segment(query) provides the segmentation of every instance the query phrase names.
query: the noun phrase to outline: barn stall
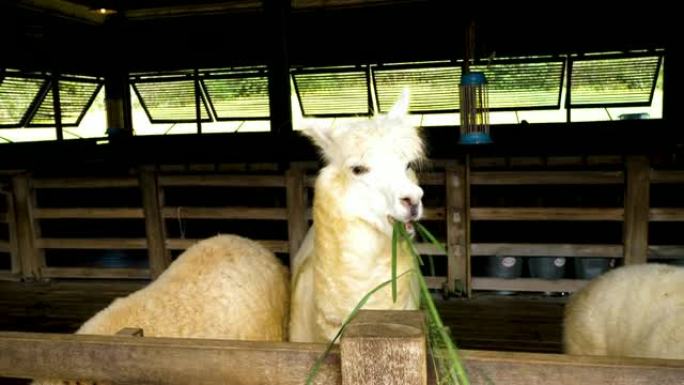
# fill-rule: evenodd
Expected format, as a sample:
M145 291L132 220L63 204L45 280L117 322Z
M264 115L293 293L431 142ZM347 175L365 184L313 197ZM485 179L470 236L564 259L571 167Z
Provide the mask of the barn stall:
M113 299L143 287L194 241L220 233L237 233L261 241L286 263L301 242L309 224L315 172L321 166L313 147L296 132L310 121L339 124L386 110L403 85L411 85L415 102L410 111L426 136L430 160L419 171L426 209L423 223L448 247L446 255L423 240L418 249L435 260L435 273L424 272L455 340L463 352L476 383L534 383L553 375L571 383L606 383L619 373L638 382L677 384L684 370L679 362L561 357L562 310L568 295L613 266L646 262L683 263L684 248L682 240L684 168L681 158L682 135L675 122L676 90L681 75L674 69L681 58L666 16L631 23L629 16L605 12L586 17L568 9L559 20L534 18L521 8L506 16L478 15L472 66L488 74L492 145L459 146L458 83L464 67L468 26L480 7L464 12L452 5L429 1L312 1L137 2L77 1L20 1L2 5L2 34L8 37L0 73L1 120L2 168L0 305L3 313L3 376L24 378L39 374L111 380L115 373L133 373L122 382L186 382L169 370L195 372L168 358L135 366L122 359L113 367L110 359L140 348L143 356L206 353L205 363L216 362L215 349L268 365L280 354L292 363L292 383L297 383L323 347L244 345L222 342L141 340L137 347L123 347L117 337L88 338L34 333L69 333ZM334 353L329 369L331 381L343 381L345 354ZM29 359L46 351L71 352L76 358ZM255 366L245 375L257 384L268 381L253 375L262 370ZM206 381L223 382L236 364ZM153 366L158 377L145 377Z

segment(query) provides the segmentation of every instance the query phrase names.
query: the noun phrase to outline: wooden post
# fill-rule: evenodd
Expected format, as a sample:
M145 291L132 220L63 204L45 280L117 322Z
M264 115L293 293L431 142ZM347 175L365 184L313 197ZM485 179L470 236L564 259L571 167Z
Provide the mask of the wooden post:
M646 263L648 251L648 243L649 199L650 169L648 159L644 156L631 156L626 158L626 181L623 240L624 242L624 264L633 264Z
M288 220L288 232L290 259L292 262L306 234L308 226L306 214L307 208L307 198L305 184L305 174L302 165L292 164L286 173L287 214Z
M19 256L21 263L21 274L24 279L37 279L41 277L41 268L44 267L44 257L42 253L36 246L36 240L39 230L38 224L34 220L32 214L33 208L35 204L35 197L30 186L30 179L28 174L21 174L13 177L12 184L13 184L14 206L16 226L16 233Z
M471 291L470 272L470 264L469 225L468 168L467 163L461 162L447 164L445 169L446 209L447 249L447 285L445 289L450 293L454 293L459 289L469 296Z
M7 206L7 223L9 235L9 243L11 262L11 274L14 276L19 276L22 270L21 266L21 262L18 242L17 221L14 198L14 194L6 194Z
M425 326L423 313L419 311L395 311L363 310L351 321L342 337L340 346L341 360L342 385L366 385L377 384L390 385L394 384L421 385L427 384L427 350Z
M265 0L263 3L264 15L267 21L268 34L268 64L269 109L270 111L271 133L292 133L291 97L288 49L290 12L291 8L290 1L274 0Z
M150 270L153 279L155 279L168 267L171 262L170 254L165 245L166 240L166 236L164 220L162 214L160 194L157 177L153 167L149 166L145 166L140 168L140 186L142 193L142 200L145 217L145 223L148 251Z

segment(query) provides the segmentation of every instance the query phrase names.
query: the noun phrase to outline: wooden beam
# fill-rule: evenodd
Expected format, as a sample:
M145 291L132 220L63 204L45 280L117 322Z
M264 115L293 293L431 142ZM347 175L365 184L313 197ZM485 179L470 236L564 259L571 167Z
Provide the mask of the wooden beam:
M684 365L683 361L619 357L575 356L552 354L524 353L481 351L461 351L469 373L471 385L499 384L512 385L539 385L543 384L566 385L635 385L640 384L681 385L684 378Z
M650 245L648 248L648 254L649 258L679 259L684 258L684 246L680 245Z
M288 218L288 209L282 208L254 207L184 207L164 207L162 211L164 218L201 219L250 219L273 220L284 220Z
M289 241L273 240L254 240L261 244L268 249L275 253L285 253L289 252ZM166 243L168 249L175 250L184 250L197 242L198 242L202 239L181 239L167 238Z
M472 220L509 221L543 221L547 220L564 221L622 221L624 208L579 208L557 207L525 207L507 208L485 207L477 207L470 210Z
M313 363L325 349L325 344L296 344L223 340L81 335L0 332L0 377L35 378L86 379L105 382L126 383L184 384L191 383L215 384L236 383L247 385L256 384L302 385ZM460 354L468 371L471 385L503 384L508 385L538 385L551 383L561 385L635 385L640 384L681 385L684 377L684 362L677 360L664 360L620 357L576 356L549 354L460 350ZM315 379L316 384L342 384L340 353L334 347ZM388 327L403 329L404 325Z
M475 243L471 245L471 255L476 256L488 256L492 255L509 256L556 256L579 257L601 257L622 258L623 254L623 245L579 244L539 244L517 243Z
M104 23L106 16L100 13L88 6L65 0L18 0L17 5L27 9L38 10L48 14L56 15L65 18L75 20L89 24L98 25Z
M549 280L533 278L521 278L511 279L482 277L473 277L473 290L480 290L514 291L535 292L574 292L586 285L589 281L583 280L562 279L556 280Z
M32 187L37 189L44 188L63 188L67 189L76 188L115 188L138 187L139 181L133 177L92 178L78 178L64 177L62 178L40 178L32 179Z
M445 173L439 172L428 172L424 173L419 173L418 175L419 185L428 185L443 186L445 183Z
M145 215L145 223L149 261L150 270L154 279L161 275L171 262L171 257L170 253L166 248L166 233L164 219L162 215L162 210L163 204L160 198L160 189L156 173L153 167L142 167L139 174L142 197L143 208Z
M395 384L422 385L427 385L427 348L424 315L423 311L400 311L362 310L347 326L340 342L342 385L391 385Z
M128 268L82 268L52 267L44 267L41 272L44 277L49 278L82 278L105 279L146 279L150 278L150 269Z
M446 218L446 211L444 207L426 207L423 211L423 220L445 220Z
M146 249L148 245L146 238L38 238L35 242L37 248L44 249Z
M666 222L677 222L684 221L684 208L651 208L649 211L649 221Z
M650 204L649 197L650 170L648 158L644 156L628 156L626 160L627 175L626 182L624 222L623 239L625 264L631 264L646 263L648 254L648 231L649 209Z
M266 55L268 63L268 85L270 132L277 134L287 134L293 131L290 81L289 41L290 1L274 0L263 0L263 13L265 20L266 36Z
M466 295L470 295L470 285L469 230L470 212L468 188L468 166L463 162L448 165L445 171L446 211L445 215L447 234L447 285L446 290L451 293L455 293L458 289L465 290Z
M684 171L674 170L650 170L650 179L651 183L659 184L666 183L684 183Z
M96 382L174 384L181 385L194 383L211 384L240 384L245 385L268 384L303 385L314 362L327 347L323 344L296 344L205 339L194 339L112 336L46 334L0 332L0 377L33 378L86 379ZM341 384L339 351L335 347L323 364L315 380L315 384Z
M117 219L140 218L144 218L143 208L38 208L34 210L34 218L39 219L62 219L66 218L75 219Z
M308 206L307 197L307 191L305 185L305 173L303 168L293 164L286 173L286 186L287 208L288 230L289 249L290 261L293 261L295 256L301 245L308 229L307 210Z
M138 8L125 11L125 19L132 21L152 20L162 18L213 15L224 13L249 12L260 11L262 7L261 1L251 0L232 0L232 1L201 3L196 4L190 3L179 5L169 5L161 7Z
M189 175L161 175L158 177L160 186L166 187L171 186L213 187L285 187L285 178L281 175Z
M37 248L35 240L39 235L39 229L32 216L32 213L35 206L35 196L30 184L30 178L28 174L21 174L13 177L14 206L16 217L16 225L17 243L21 264L21 274L24 279L35 279L40 278L40 270L44 265L44 260L42 252Z
M608 171L499 171L493 172L487 171L472 172L471 181L472 185L519 185L523 184L546 185L559 184L563 185L590 184L620 184L624 183L624 174L620 171L606 172Z

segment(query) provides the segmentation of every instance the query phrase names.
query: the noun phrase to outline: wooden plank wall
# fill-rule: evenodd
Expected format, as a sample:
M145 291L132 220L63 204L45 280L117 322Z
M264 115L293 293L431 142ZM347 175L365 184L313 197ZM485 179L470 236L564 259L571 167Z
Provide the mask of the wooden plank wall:
M548 292L573 292L587 282L575 279L548 280L532 278L505 279L472 275L472 265L477 258L489 256L559 256L571 258L599 257L621 259L627 264L644 262L651 256L671 258L684 256L682 245L648 245L648 223L684 221L684 207L650 207L648 190L651 184L684 183L684 172L677 170L653 170L645 157L612 158L607 161L595 156L591 159L537 158L480 158L433 162L433 167L419 174L421 185L442 196L436 206L425 205L425 219L444 226L443 241L448 247L448 256L429 243L418 243L418 250L443 261L445 268L427 279L430 286L452 293L458 290L502 290ZM197 238L171 236L164 224L181 216L185 220L261 220L286 222L287 234L280 239L257 239L276 253L289 254L296 250L304 237L311 216L307 190L313 187L316 164L292 164L285 172L264 166L265 172L237 172L230 165L205 167L142 167L130 176L102 178L43 178L22 174L16 174L5 188L9 208L0 217L10 228L10 238L0 242L0 251L9 252L12 259L11 270L0 272L0 279L103 278L149 279L158 276L171 261L170 252L179 252L195 242ZM557 185L616 186L625 190L624 207L471 207L471 188L479 186L507 187L522 185L547 186ZM579 223L599 221L623 224L623 242L610 244L471 242L471 226L479 221L497 222L528 221L575 222ZM195 205L181 206L166 203L165 192L168 188L282 188L284 201L279 207L204 206L198 196ZM132 189L140 191L140 207L39 207L34 197L42 189L95 189ZM138 237L41 237L41 221L52 219L127 220L143 221L145 231ZM46 265L44 251L59 250L95 250L118 249L148 251L149 267L55 267ZM551 168L559 165L567 168L562 170ZM602 162L609 166L601 169Z

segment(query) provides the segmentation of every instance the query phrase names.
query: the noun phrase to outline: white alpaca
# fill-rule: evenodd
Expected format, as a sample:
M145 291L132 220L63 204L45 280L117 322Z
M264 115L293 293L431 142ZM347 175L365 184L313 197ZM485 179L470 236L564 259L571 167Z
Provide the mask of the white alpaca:
M332 339L345 319L365 294L391 277L391 240L393 221L408 223L421 218L423 190L416 183L416 178L409 165L423 157L423 144L416 129L407 120L408 96L406 92L389 114L353 125L310 129L304 131L321 150L327 164L320 172L316 182L313 209L313 224L293 262L292 283L293 290L290 329L290 340L300 342L324 342ZM370 309L416 309L419 303L417 283L413 274L407 274L398 280L398 300L393 304L390 287L374 294L364 308ZM410 255L406 250L399 248L397 274L410 270L414 266Z
M566 353L580 355L597 355L684 359L684 267L655 264L643 264L618 268L596 279L572 296L566 307L564 326L564 345Z
M164 273L146 287L114 302L82 325L77 334L90 334L111 335L126 327L142 328L145 336L255 340L283 341L287 339L287 325L289 306L289 277L286 269L269 250L254 241L233 235L220 235L199 242L189 248L176 259ZM43 384L63 384L63 381L39 382Z

